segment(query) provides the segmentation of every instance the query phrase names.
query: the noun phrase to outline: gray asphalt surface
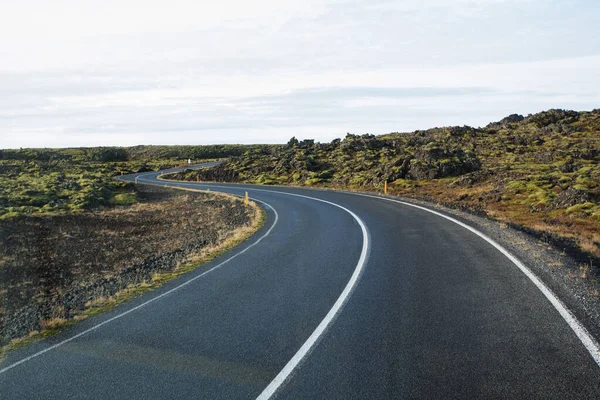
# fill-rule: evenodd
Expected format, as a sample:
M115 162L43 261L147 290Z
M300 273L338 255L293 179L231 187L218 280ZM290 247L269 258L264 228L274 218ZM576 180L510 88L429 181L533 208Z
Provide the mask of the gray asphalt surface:
M307 198L287 195L293 193L323 199L343 206L357 214L368 227L371 249L363 274L344 307L310 353L276 393L275 398L317 399L414 398L540 398L573 399L600 398L600 368L553 306L517 267L487 242L456 224L424 211L386 201L349 194L292 188L159 182L163 184L202 188L242 195L247 190L252 198L268 203L279 215L275 225L275 211L265 206L269 219L263 228L248 241L204 267L98 317L84 321L61 334L10 354L0 365L0 370L85 331L77 338L0 373L0 399L97 398L129 399L164 398L255 399L285 366L327 314L352 276L362 249L363 237L358 223L343 209ZM199 275L250 246L249 250L218 268L138 309L134 308ZM157 172L140 175L138 183L156 183ZM272 229L255 247L253 243ZM109 320L95 330L87 330Z

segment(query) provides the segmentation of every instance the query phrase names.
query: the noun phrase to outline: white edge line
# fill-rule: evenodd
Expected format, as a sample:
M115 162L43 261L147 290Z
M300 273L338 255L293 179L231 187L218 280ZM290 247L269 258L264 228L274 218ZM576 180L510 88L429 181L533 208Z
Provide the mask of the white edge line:
M286 382L293 372L299 365L310 353L317 344L321 337L340 313L356 286L361 276L367 262L370 251L370 236L366 225L355 213L340 205L326 200L293 193L253 188L237 188L229 186L209 185L203 185L211 188L235 190L250 190L280 194L304 198L328 204L341 209L351 215L354 220L359 224L363 237L361 254L351 277L344 289L330 310L309 337L300 348L277 375L261 393L256 400L266 400L271 398ZM190 183L182 182L180 187L191 186L203 186L202 183Z
M422 206L390 198L365 194L361 193L341 191L342 193L366 197L393 202L422 210L436 215L446 219L470 231L490 244L504 255L519 268L544 295L554 307L576 335L582 343L598 366L600 366L600 345L588 331L573 314L543 282L525 265L505 248L485 234L470 226L454 218ZM323 327L322 331L318 332L325 320L323 320L313 334L273 381L258 398L262 400L267 399L273 395L278 387L282 385L284 381L307 353L326 328L329 322ZM296 194L253 188L247 190L281 193L303 197L312 198ZM296 358L315 335L314 342L306 349L303 355L294 362ZM363 226L362 221L352 212L334 203L330 203L347 211ZM279 385L267 393L267 390L279 379ZM234 189L233 187L212 185L205 185L212 187ZM334 306L334 309L348 288L348 285ZM365 228L363 232L363 238L367 237L368 233ZM286 371L286 376L279 377ZM326 320L330 315L332 309L327 315ZM328 203L326 200L315 199ZM343 299L339 307L343 306ZM353 274L351 281L355 278ZM363 241L363 251L365 250ZM348 292L352 291L351 287Z
M73 336L25 358L14 363L0 370L0 375L22 364L74 340L103 326L109 323L135 311L147 305L156 301L169 294L186 286L196 280L219 268L247 251L258 244L272 232L279 219L277 211L269 204L263 201L252 199L253 200L264 204L270 208L275 214L275 219L273 223L266 233L249 246L217 265L206 271L159 295L135 307L115 316Z
M336 206L347 212L354 218L361 228L363 238L361 254L358 262L350 279L342 292L330 310L305 342L273 380L269 384L257 398L257 400L265 400L271 398L276 392L286 381L292 373L317 344L320 338L326 331L339 314L358 283L367 261L370 249L370 239L368 231L365 224L356 214L342 206L325 200L288 193L288 194L312 199Z
M203 185L211 188L235 190L250 190L280 194L304 198L328 204L341 209L351 215L354 220L359 224L363 237L361 254L351 277L344 289L330 310L309 337L300 348L277 375L261 393L256 400L266 400L271 398L285 383L290 377L292 373L309 354L316 345L321 337L340 313L356 286L361 276L367 261L370 251L370 236L367 228L365 224L355 213L340 205L326 200L293 193L253 188L237 188L229 186L209 185ZM203 186L202 183L190 183L182 182L179 187L192 186Z
M420 209L437 215L457 224L473 233L486 241L497 249L518 267L546 297L567 323L588 351L598 366L600 366L600 346L588 331L578 320L573 314L543 282L525 265L505 248L485 234L466 224L456 219L439 212L429 209L425 207L402 201L388 198L358 193L347 192L356 195L374 198L393 202Z

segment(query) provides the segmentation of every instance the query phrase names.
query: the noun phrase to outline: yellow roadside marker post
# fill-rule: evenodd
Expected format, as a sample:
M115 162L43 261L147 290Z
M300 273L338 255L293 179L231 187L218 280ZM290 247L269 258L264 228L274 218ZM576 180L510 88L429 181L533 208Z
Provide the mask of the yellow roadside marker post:
M249 201L248 192L245 192L244 203L246 205L250 204L249 203Z
M385 181L384 184L384 194L387 195L387 181Z

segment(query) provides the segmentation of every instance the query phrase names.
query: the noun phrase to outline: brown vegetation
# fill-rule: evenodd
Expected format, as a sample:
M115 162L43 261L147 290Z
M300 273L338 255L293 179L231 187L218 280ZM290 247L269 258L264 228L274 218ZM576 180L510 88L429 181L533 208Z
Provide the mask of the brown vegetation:
M173 191L160 188L140 187L137 197L142 201L131 206L96 212L72 213L42 217L18 217L0 221L0 346L34 331L33 336L39 335L36 331L51 331L81 316L85 308L103 309L108 304L131 297L174 277L230 246L246 238L258 228L261 212L256 205L245 206L242 201L230 196L191 192Z
M383 192L384 182L388 182L388 193L426 200L484 215L557 241L559 245L600 259L600 110L581 112L565 110L550 110L529 116L512 115L482 128L464 126L437 128L409 133L394 133L382 136L348 134L343 140L337 139L329 143L316 143L311 140L298 141L294 138L286 145L253 150L211 169L179 172L166 177L170 179L316 186L340 189Z

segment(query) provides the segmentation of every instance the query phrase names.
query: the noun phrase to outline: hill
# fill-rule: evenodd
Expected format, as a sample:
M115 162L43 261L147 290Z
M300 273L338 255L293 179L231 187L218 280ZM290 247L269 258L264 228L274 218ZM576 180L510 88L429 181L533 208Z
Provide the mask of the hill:
M554 109L525 117L515 114L481 128L462 126L436 128L408 133L393 133L381 136L348 134L343 140L337 139L329 143L318 143L311 140L298 141L294 137L285 145L255 148L216 167L207 170L187 171L168 176L174 179L310 186L381 192L386 181L390 194L429 200L478 213L546 235L566 240L587 254L600 258L600 110L581 112Z
M169 168L186 163L188 159L198 162L202 160L229 157L244 154L247 150L262 149L263 145L211 145L207 146L153 146L41 149L14 149L0 150L0 219L23 215L39 215L87 210L94 210L135 202L134 194L130 185L115 181L113 177L117 175Z

